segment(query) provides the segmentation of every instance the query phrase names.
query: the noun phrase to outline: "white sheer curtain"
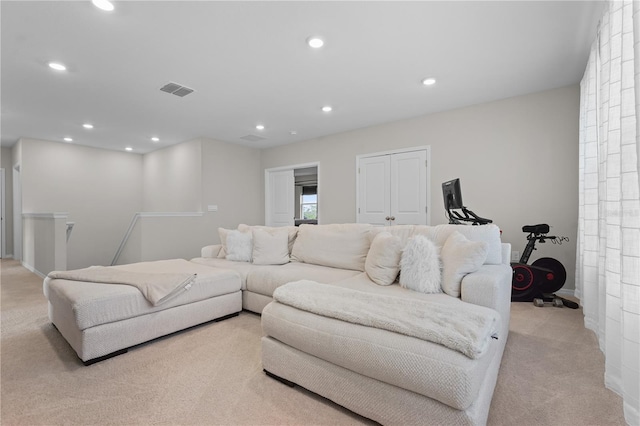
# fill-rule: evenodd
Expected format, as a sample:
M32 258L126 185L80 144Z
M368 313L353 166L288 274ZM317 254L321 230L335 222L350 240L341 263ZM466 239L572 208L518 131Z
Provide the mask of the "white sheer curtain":
M576 282L576 296L580 298L583 306L586 326L597 334L601 349L605 355L605 385L623 397L625 420L631 425L640 425L640 187L638 170L640 121L640 3L629 0L610 2L601 22L581 85L579 164L579 213Z

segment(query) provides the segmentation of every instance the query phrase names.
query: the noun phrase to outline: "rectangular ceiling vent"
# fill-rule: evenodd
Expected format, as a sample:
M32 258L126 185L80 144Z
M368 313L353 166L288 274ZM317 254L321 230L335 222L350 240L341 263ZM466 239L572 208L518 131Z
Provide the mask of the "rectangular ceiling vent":
M180 97L183 97L195 91L194 90L185 86L183 86L173 82L169 82L159 89L162 91L173 94Z
M266 138L255 135L249 134L251 135L247 135L240 138L241 139L252 142L255 142L265 140Z

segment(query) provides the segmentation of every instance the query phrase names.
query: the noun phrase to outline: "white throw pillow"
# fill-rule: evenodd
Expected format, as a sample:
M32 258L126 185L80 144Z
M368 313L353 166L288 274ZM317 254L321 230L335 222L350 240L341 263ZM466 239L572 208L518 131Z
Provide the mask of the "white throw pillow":
M489 250L489 243L482 241L470 241L457 230L450 234L442 248L441 253L443 268L443 272L442 287L444 292L454 297L461 297L461 282L465 275L477 271L486 261Z
M236 261L251 262L252 256L252 233L245 233L235 230L227 232L226 241L226 259Z
M370 279L377 284L382 285L389 285L393 283L398 275L400 268L400 263L402 248L400 239L387 232L380 232L374 237L365 262L365 270Z
M439 251L435 244L425 236L420 235L416 235L409 240L402 253L400 264L401 269L399 282L402 287L424 293L441 293L441 271L440 266Z
M467 239L471 241L481 241L488 243L488 252L485 264L502 264L502 247L501 243L500 230L498 226L494 224L490 224L478 226L442 224L435 226L435 238L431 238L438 245L442 247L450 235L454 232L460 232Z
M262 229L258 228L252 229L253 243L253 249L252 256L254 264L267 265L280 265L288 263L290 259L288 247L289 231L285 228Z
M288 253L291 254L293 246L297 236L298 231L298 227L293 226L275 227L271 227L259 225L255 225L239 224L237 229L242 232L251 232L255 229L261 229L269 231L286 229L288 232Z
M222 247L218 253L218 258L224 258L226 257L227 249L227 236L229 232L234 231L230 229L220 228L218 228L219 237L220 239L220 243Z

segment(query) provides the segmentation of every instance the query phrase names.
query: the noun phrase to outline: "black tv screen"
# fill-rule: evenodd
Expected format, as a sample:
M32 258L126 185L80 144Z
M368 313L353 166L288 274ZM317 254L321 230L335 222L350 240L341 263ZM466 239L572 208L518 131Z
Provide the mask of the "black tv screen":
M442 187L445 210L456 209L463 209L463 204L459 178L458 178L442 183Z

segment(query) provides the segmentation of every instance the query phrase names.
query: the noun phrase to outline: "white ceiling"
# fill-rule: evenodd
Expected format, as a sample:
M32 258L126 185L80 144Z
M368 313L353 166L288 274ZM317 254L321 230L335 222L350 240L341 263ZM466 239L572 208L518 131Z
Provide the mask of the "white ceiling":
M1 146L11 146L21 137L60 141L68 135L78 144L120 150L129 145L139 154L201 136L256 147L281 145L378 124L578 83L582 76L604 2L544 1L306 2L118 1L113 12L100 11L88 1L1 1ZM196 90L183 99L158 89L170 80ZM323 37L326 45L314 51L304 42L310 34ZM55 60L67 64L67 72L52 71L46 64ZM437 77L436 86L423 87L420 80L429 76ZM254 134L266 139L251 143L240 138ZM325 103L334 106L331 114L320 111ZM93 131L81 128L86 121L95 124ZM259 122L267 127L261 132L254 128ZM150 136L159 136L161 142L151 143Z

